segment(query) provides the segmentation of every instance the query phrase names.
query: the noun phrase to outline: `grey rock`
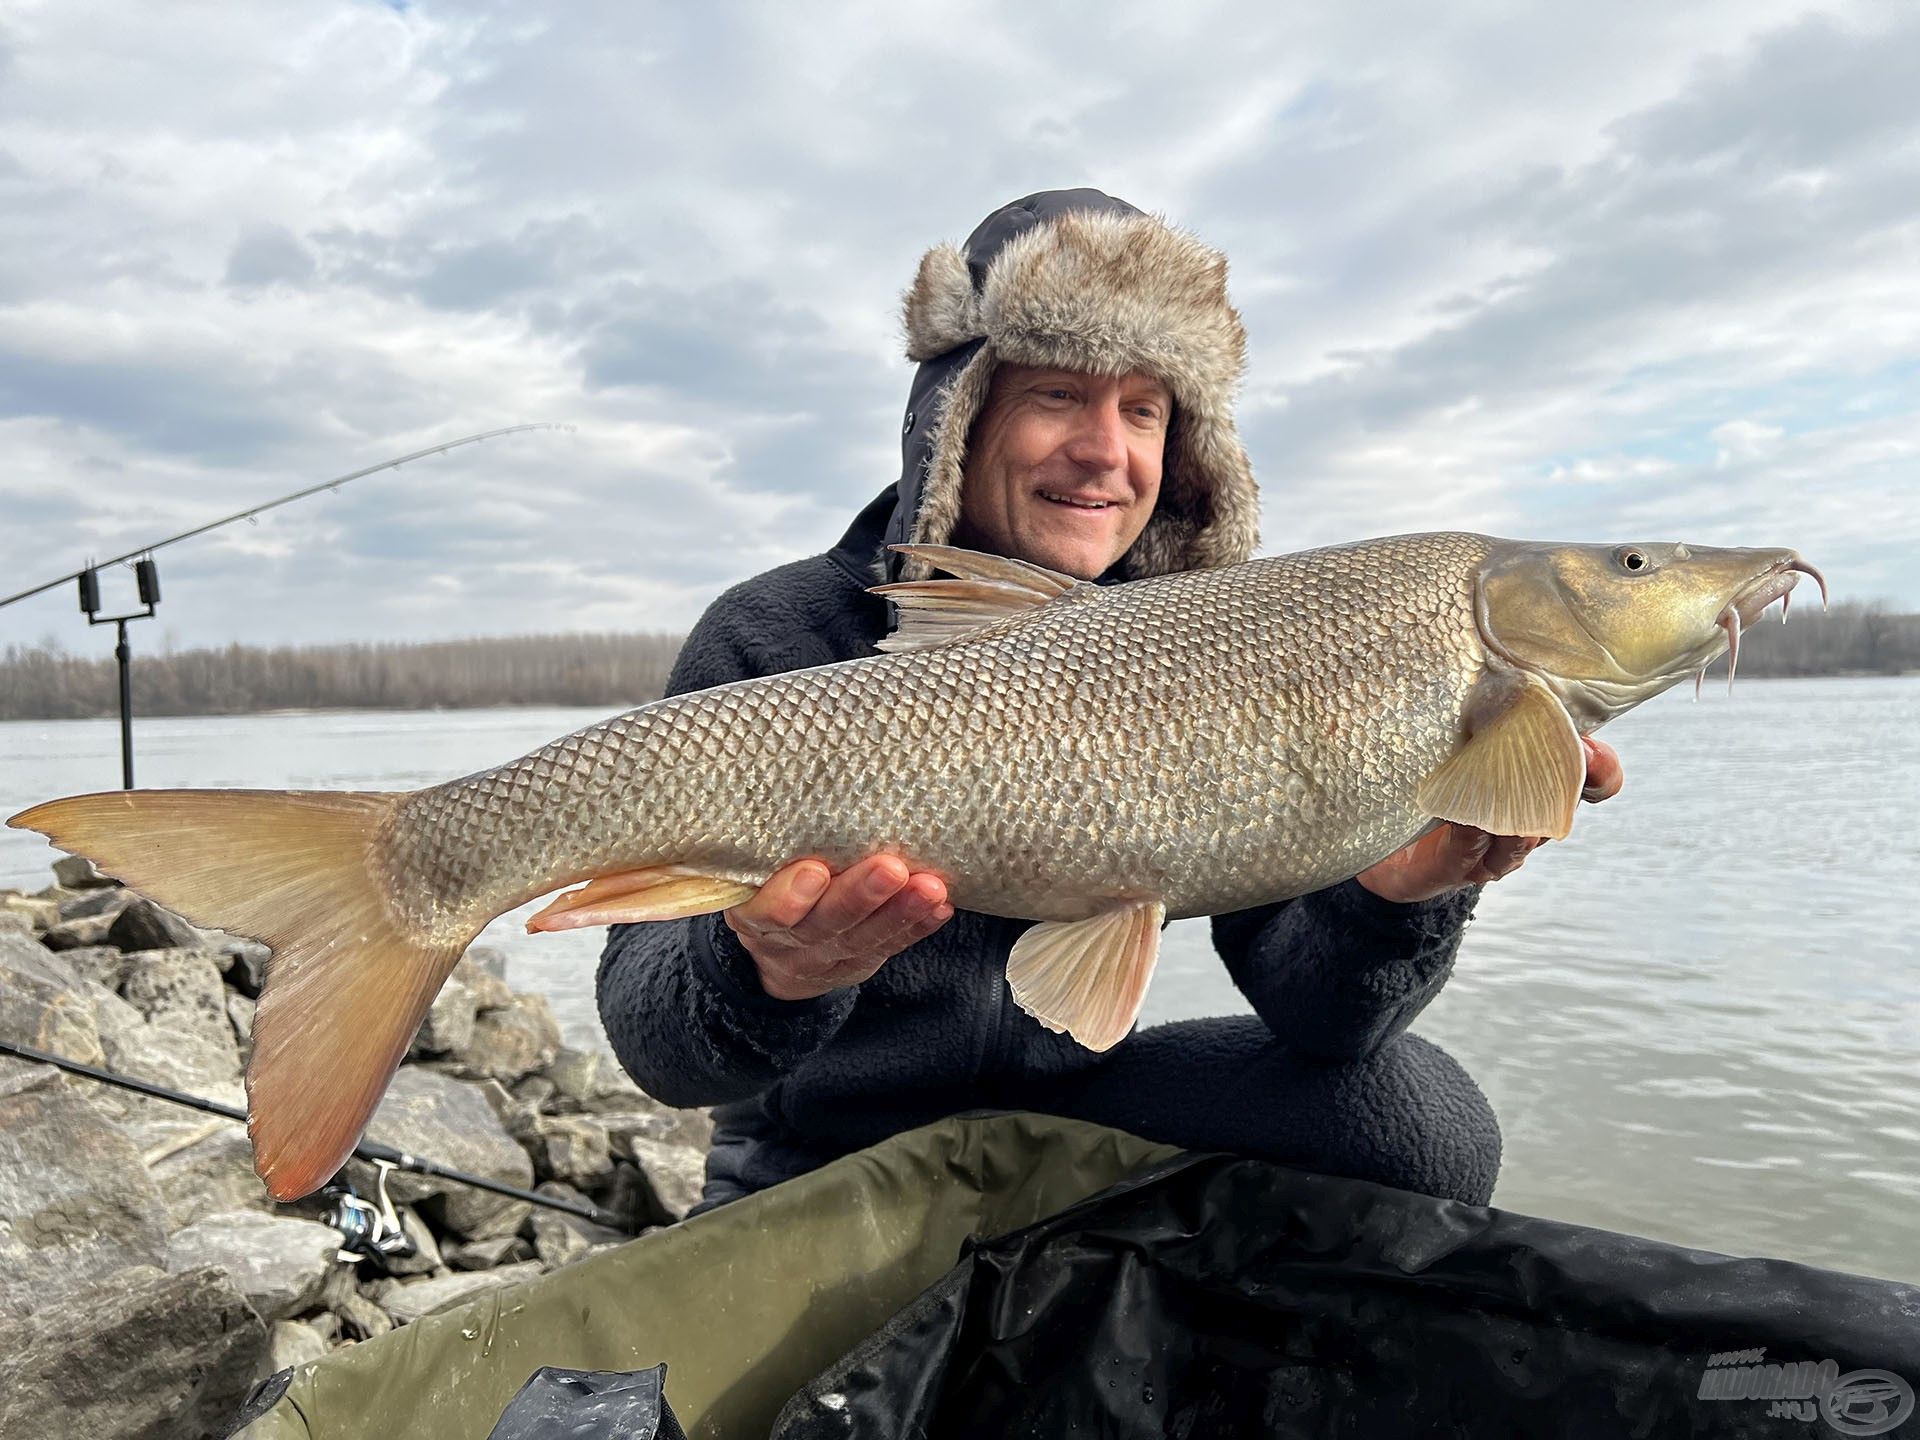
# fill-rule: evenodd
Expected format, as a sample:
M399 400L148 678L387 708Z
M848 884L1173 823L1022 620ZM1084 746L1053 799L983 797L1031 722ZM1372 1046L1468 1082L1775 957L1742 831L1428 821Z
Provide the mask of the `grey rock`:
M454 1168L529 1189L534 1175L526 1152L511 1138L477 1087L419 1066L401 1066L366 1131L369 1138ZM517 1231L527 1212L528 1204L444 1179L394 1172L388 1190L396 1202L416 1204L435 1195L444 1226L465 1240ZM362 1193L372 1193L370 1172Z
M505 952L496 946L476 945L469 948L464 957L464 963L468 968L504 982L508 979L508 958Z
M212 952L198 949L152 949L138 952L122 987L123 996L153 1024L173 1032L193 1034L231 1057L235 1069L240 1064L237 1045L226 1007L226 992Z
M50 1440L193 1440L225 1434L259 1371L268 1331L223 1270L209 1267L178 1274L139 1265L48 1305L25 1322L0 1320L0 1435Z
M251 1050L253 1023L258 1002L242 993L230 991L225 995L225 1009L237 1043L243 1055Z
M117 993L96 979L83 976L80 989L93 1001L96 1027L104 1052L110 1057L120 1045L128 1042L149 1023L138 1010ZM64 952L66 957L97 952Z
M513 1085L512 1090L515 1099L537 1111L546 1112L558 1092L553 1082L542 1074L536 1073L524 1077Z
M536 995L516 995L508 1006L478 1015L470 1044L453 1057L472 1078L494 1078L509 1083L545 1066L556 1056L561 1044L560 1029L544 997Z
M600 1079L591 1098L582 1105L583 1112L597 1114L650 1114L657 1117L656 1128L647 1132L651 1138L670 1140L706 1149L711 1145L712 1124L709 1112L703 1108L677 1109L663 1105L644 1092L617 1066L609 1063L602 1067Z
M264 1379L284 1369L298 1366L323 1358L327 1351L330 1334L324 1336L309 1323L290 1320L273 1321L269 1328L264 1355L256 1372L256 1380ZM337 1332L338 1323L335 1319L332 1329Z
M476 950L470 950L456 965L449 978L464 985L473 994L477 1012L484 1012L504 1008L513 1002L514 994L504 979L504 960L497 964L490 961L475 961ZM489 956L498 952L486 951Z
M164 1202L129 1138L73 1082L61 1077L0 1097L0 1313L34 1311L67 1292L129 1266L162 1264L166 1251Z
M678 1221L696 1203L704 1187L705 1173L705 1153L690 1147L633 1136L628 1141L635 1160L648 1183L655 1218L665 1222Z
M474 994L470 986L457 977L450 977L435 997L414 1041L410 1055L438 1055L464 1049L471 1043L477 1010Z
M26 915L12 909L0 908L0 935L10 935L37 942L39 931L30 921Z
M340 1334L342 1328L340 1318L330 1310L322 1310L303 1321L325 1344L330 1346Z
M557 1099L566 1104L553 1106L557 1110L580 1108L598 1095L603 1069L610 1068L598 1052L583 1051L563 1046L542 1073L554 1086Z
M262 1318L271 1321L296 1315L317 1299L328 1272L338 1264L339 1232L312 1221L242 1210L211 1215L175 1233L168 1242L166 1268L176 1274L207 1265L224 1265L233 1275L236 1284Z
M114 1027L101 1033L110 1066L125 1074L242 1108L247 1101L240 1080L239 1056L230 1031L217 1042L193 1032L183 1032L144 1021L136 1025L116 1020ZM143 1113L151 1113L150 1108L167 1102L128 1096Z
M333 1309L341 1324L343 1332L355 1339L364 1340L386 1333L394 1328L394 1321L382 1307L366 1297L357 1293L341 1300Z
M116 916L133 898L127 891L116 888L86 890L58 907L57 920L63 921L102 916Z
M34 897L11 894L0 901L0 915L17 916L31 931L45 931L61 920L59 905L52 901Z
M612 1163L607 1132L595 1118L583 1116L538 1116L519 1138L534 1160L536 1174L545 1179L562 1181L589 1189L595 1188L610 1179Z
M461 1271L487 1269L523 1262L533 1258L533 1248L526 1239L518 1235L508 1235L473 1241L445 1251L445 1258L453 1269Z
M537 1206L529 1219L535 1251L541 1262L549 1271L583 1257L597 1245L623 1241L632 1237L563 1212ZM588 1197L567 1183L546 1182L537 1187L539 1193L575 1203L584 1203Z
M380 1302L383 1309L398 1323L403 1324L467 1303L485 1294L536 1278L542 1273L542 1266L535 1261L490 1270L462 1272L401 1285L389 1291Z
M206 931L202 945L212 950L227 985L246 997L258 999L271 956L270 948L257 940L233 936L220 931Z
M635 1154L631 1142L635 1137L678 1145L704 1153L711 1147L711 1122L704 1111L671 1109L641 1096L645 1108L616 1112L590 1112L608 1133L612 1153L618 1158L633 1159Z
M238 1210L255 1210L269 1214L276 1213L275 1203L254 1171L252 1152L244 1127L236 1122L214 1121L212 1131L149 1161L149 1171L166 1205L169 1231L181 1230L208 1216Z
M106 989L118 995L132 966L137 962L116 948L102 944L70 947L59 951L60 960L78 976L95 981Z
M58 885L68 890L119 889L120 882L101 873L90 859L76 855L67 855L54 862L52 872Z
M128 952L155 950L202 948L206 939L204 933L183 918L144 897L137 897L119 912L107 934L107 941Z
M49 949L62 950L100 946L110 943L108 937L118 917L109 915L93 915L57 923L48 928L43 937L43 942Z
M85 988L60 963L56 954L11 934L0 934L0 1037L85 1064L100 1065L105 1057L98 1031L95 1002Z

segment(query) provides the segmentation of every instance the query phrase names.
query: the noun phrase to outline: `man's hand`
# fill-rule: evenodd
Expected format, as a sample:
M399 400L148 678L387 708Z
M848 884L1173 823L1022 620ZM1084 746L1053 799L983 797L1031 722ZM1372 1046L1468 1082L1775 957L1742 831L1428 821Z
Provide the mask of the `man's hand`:
M893 956L936 930L954 915L943 878L930 872L912 872L898 857L883 855L864 860L837 876L820 859L799 859L774 874L752 898L725 912L724 918L756 963L762 988L772 997L792 1001L808 999L864 981Z
M1494 882L1520 868L1528 854L1546 841L1538 838L1501 837L1473 827L1446 823L1356 876L1360 884L1382 899L1405 903L1432 898L1462 886ZM1583 737L1587 758L1587 779L1581 798L1596 803L1617 794L1623 783L1623 772L1616 752L1603 742Z

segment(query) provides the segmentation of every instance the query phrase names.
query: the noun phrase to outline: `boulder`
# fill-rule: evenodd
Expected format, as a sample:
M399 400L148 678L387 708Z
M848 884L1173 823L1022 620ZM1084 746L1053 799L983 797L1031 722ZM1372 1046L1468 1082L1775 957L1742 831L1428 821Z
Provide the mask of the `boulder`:
M110 1067L124 1074L241 1109L247 1104L235 1049L230 1041L223 1049L193 1034L168 1030L145 1021L101 1036ZM174 1103L101 1087L97 1102L117 1118L144 1155L162 1153L211 1132L209 1117Z
M105 1058L97 1025L95 1000L55 953L13 934L0 932L0 1038L90 1065L101 1065Z
M110 943L108 937L118 917L110 915L94 915L59 922L49 927L41 939L49 949L62 950L106 945Z
M666 1223L677 1221L698 1201L704 1187L705 1173L705 1153L690 1147L633 1136L628 1141L633 1157L647 1181L653 1204L654 1218Z
M124 952L110 946L101 944L70 947L59 951L60 959L77 976L94 981L117 996L131 968L136 962Z
M435 997L413 1043L410 1055L438 1055L465 1049L472 1041L476 1012L476 1004L473 989L456 976L447 981Z
M162 1198L129 1138L76 1087L88 1083L61 1077L0 1097L0 1313L35 1311L65 1293L130 1266L163 1264L166 1252L166 1211Z
M558 1091L553 1082L540 1073L526 1075L512 1086L512 1094L516 1100L536 1112L546 1112Z
M175 1233L168 1242L165 1268L176 1274L208 1265L223 1265L232 1273L236 1285L262 1318L269 1321L294 1316L317 1300L326 1277L336 1265L341 1235L330 1227L302 1219L239 1210L210 1215Z
M14 935L24 939L37 941L39 930L29 920L27 916L12 909L0 908L0 934Z
M711 1146L712 1124L709 1112L702 1108L677 1109L663 1105L644 1092L619 1068L609 1063L602 1067L600 1077L592 1095L582 1106L584 1113L633 1115L644 1114L655 1116L654 1127L646 1132L651 1138L675 1141L705 1150Z
M429 1315L467 1303L489 1292L537 1278L543 1271L538 1261L532 1261L491 1270L461 1272L396 1286L384 1294L379 1302L388 1315L402 1325Z
M86 890L58 906L57 921L65 921L102 916L115 917L133 898L127 891L116 888Z
M202 946L212 951L227 985L246 997L258 999L271 955L269 947L257 940L233 936L218 930L203 932Z
M333 1307L332 1312L338 1316L343 1332L352 1338L360 1340L370 1339L394 1329L394 1320L382 1307L366 1297L357 1293L343 1299Z
M309 1323L290 1320L276 1320L269 1327L264 1354L256 1373L256 1380L264 1379L283 1370L324 1358L332 1334L324 1334ZM331 1328L337 1332L337 1319Z
M635 1156L630 1141L636 1137L685 1147L705 1153L711 1146L711 1121L704 1110L672 1110L641 1095L642 1108L625 1111L589 1111L608 1133L612 1152L617 1157L631 1159Z
M240 1067L237 1045L226 1007L226 992L212 952L199 949L151 949L136 953L122 988L122 995L152 1023L171 1032L196 1035L222 1053L231 1055L233 1069Z
M537 1116L523 1132L516 1135L534 1160L535 1173L545 1179L563 1181L589 1190L610 1179L612 1163L607 1132L593 1116Z
M251 1051L253 1024L258 1002L241 993L228 991L225 997L225 1009L237 1044L243 1057Z
M136 897L119 912L107 934L107 941L126 952L200 948L206 944L205 934L183 918L143 897Z
M532 1165L525 1151L511 1138L477 1087L420 1066L401 1066L366 1131L369 1138L457 1169L528 1189L533 1183ZM389 1180L389 1193L396 1202L415 1204L434 1196L445 1227L465 1240L515 1232L524 1220L529 1204L448 1180L396 1171ZM372 1167L356 1160L356 1182L364 1195L374 1193Z
M76 855L67 855L54 862L52 870L57 885L64 889L82 891L100 889L119 889L120 882L101 873L90 859Z
M508 1006L478 1015L470 1043L452 1058L470 1078L493 1078L509 1083L552 1062L562 1044L559 1027L544 996L516 994Z
M244 1126L236 1122L214 1120L209 1131L149 1161L149 1170L166 1206L169 1231L179 1231L210 1215L240 1210L277 1213L275 1203L254 1171L252 1152Z
M29 931L45 931L60 922L60 906L54 901L16 894L0 899L0 915L17 917Z
M554 1085L555 1101L552 1107L556 1112L578 1111L599 1094L603 1070L610 1068L598 1052L579 1050L563 1046L542 1073Z
M526 1239L518 1235L508 1235L472 1241L445 1251L445 1259L453 1269L464 1271L486 1269L523 1262L533 1258L533 1248Z
M505 957L490 947L473 947L457 963L449 977L467 987L474 997L477 1011L482 1012L504 1008L513 1002L514 994L505 981Z
M260 1370L268 1331L223 1269L208 1267L171 1275L148 1265L116 1273L45 1307L25 1322L0 1320L0 1435L50 1440L196 1440L225 1434Z
M598 1245L622 1242L633 1237L558 1210L535 1206L528 1223L533 1233L534 1249L542 1265L551 1270L583 1257ZM539 1193L575 1203L585 1203L588 1197L570 1185L547 1181L537 1188Z
M508 974L508 959L505 951L496 946L486 945L474 945L465 952L464 963L469 969L505 982Z

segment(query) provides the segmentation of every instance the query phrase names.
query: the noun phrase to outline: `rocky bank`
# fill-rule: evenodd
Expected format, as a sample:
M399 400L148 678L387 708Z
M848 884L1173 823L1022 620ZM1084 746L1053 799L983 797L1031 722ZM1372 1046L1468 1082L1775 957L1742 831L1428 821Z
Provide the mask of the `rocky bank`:
M544 998L510 989L499 953L475 946L440 992L366 1137L465 1171L558 1196L589 1199L624 1219L618 1231L448 1180L392 1172L387 1187L415 1253L383 1263L340 1258L341 1233L323 1222L319 1197L286 1206L271 1201L254 1173L243 1125L0 1054L0 1433L97 1440L220 1435L256 1380L472 1298L477 1292L540 1274L681 1216L698 1195L711 1128L704 1111L675 1111L654 1103L601 1055L567 1048ZM238 1107L266 950L256 942L199 930L71 857L55 865L55 884L32 894L0 889L0 1037ZM356 1159L346 1171L364 1198L376 1195L375 1167Z

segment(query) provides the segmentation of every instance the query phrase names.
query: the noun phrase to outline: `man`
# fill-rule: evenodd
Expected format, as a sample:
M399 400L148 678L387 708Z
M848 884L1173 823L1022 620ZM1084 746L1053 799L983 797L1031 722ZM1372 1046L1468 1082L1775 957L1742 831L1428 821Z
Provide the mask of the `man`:
M1010 1001L1003 969L1024 922L952 910L940 878L879 855L838 874L803 856L726 914L612 929L598 978L599 1005L613 1048L641 1086L669 1105L717 1105L703 1208L726 1202L916 1125L972 1108L1027 1109L1081 1117L1189 1148L1221 1148L1485 1204L1498 1169L1500 1133L1484 1094L1448 1055L1404 1029L1444 983L1480 885L1516 869L1534 844L1446 825L1352 881L1291 901L1214 919L1214 943L1256 1015L1176 1023L1134 1033L1102 1056L1044 1028ZM1012 556L1105 583L1246 560L1256 546L1257 491L1230 410L1244 364L1244 330L1226 295L1224 257L1098 190L1031 195L990 215L964 247L929 251L905 300L909 356L920 363L903 426L904 471L827 554L780 567L726 592L696 625L673 671L670 694L871 654L890 626L887 607L867 586L929 573L923 562L886 551L889 542L950 543ZM1592 746L1589 798L1618 789L1618 764Z

